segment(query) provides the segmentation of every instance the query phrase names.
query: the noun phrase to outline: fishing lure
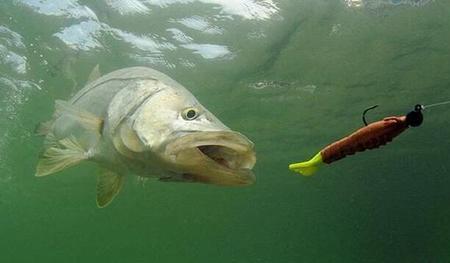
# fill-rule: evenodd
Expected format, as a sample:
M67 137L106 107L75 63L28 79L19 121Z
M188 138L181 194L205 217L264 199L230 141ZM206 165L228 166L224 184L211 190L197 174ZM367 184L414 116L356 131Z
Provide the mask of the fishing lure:
M366 121L365 116L368 111L377 107L378 105L373 106L365 110L363 113L362 119L366 126L343 138L327 146L314 156L311 160L289 165L289 169L300 174L307 176L314 174L321 164L330 164L347 156L355 154L354 153L377 148L390 142L397 136L403 132L409 127L416 127L421 125L423 121L422 109L425 109L425 106L418 104L414 106L414 110L403 116L395 116L387 117L382 120L368 124ZM426 107L436 106L439 104L433 104Z

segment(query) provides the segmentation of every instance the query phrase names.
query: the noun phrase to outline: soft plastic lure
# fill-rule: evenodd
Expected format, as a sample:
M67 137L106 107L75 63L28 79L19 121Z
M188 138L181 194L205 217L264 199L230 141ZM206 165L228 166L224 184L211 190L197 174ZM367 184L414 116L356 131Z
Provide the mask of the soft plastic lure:
M289 169L306 176L312 175L319 167L322 163L330 164L347 156L370 149L377 148L388 143L404 131L410 126L415 127L421 125L423 121L422 109L426 108L422 105L418 104L414 106L414 110L403 116L397 116L387 117L382 120L368 124L365 119L365 114L370 110L378 106L377 105L366 109L363 114L363 120L366 126L358 130L346 137L327 146L314 156L311 160L289 165ZM435 104L427 106L428 107L435 106Z

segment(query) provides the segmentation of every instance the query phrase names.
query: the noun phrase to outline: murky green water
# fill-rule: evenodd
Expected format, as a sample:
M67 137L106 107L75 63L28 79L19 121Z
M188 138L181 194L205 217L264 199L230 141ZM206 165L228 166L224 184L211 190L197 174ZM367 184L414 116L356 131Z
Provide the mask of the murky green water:
M157 0L8 0L0 2L0 262L446 262L450 261L450 221L449 106L436 107L425 112L425 125L406 132L386 148L357 155L322 169L316 176L308 178L291 173L287 168L287 164L308 158L322 147L361 126L361 111L372 104L381 104L379 108L369 114L371 120L407 112L416 103L428 104L450 99L450 2L442 0L429 1L411 0L277 0L273 1ZM231 128L243 132L256 143L258 161L255 169L257 184L243 188L227 188L196 184L180 184L149 181L143 186L131 176L119 197L106 209L98 209L95 204L96 166L85 164L45 178L34 178L34 170L43 139L32 135L36 124L51 117L54 99L67 99L84 85L92 68L98 64L104 73L127 66L144 65L158 69L182 83L210 110Z

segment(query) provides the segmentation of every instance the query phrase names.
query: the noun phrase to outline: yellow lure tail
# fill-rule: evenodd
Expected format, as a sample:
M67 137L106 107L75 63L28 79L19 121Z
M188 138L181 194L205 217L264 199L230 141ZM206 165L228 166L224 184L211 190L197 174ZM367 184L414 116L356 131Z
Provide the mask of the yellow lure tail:
M289 169L293 171L301 174L305 176L310 176L314 174L318 169L321 164L323 164L321 153L319 151L313 158L308 161L297 163L291 164L289 165Z

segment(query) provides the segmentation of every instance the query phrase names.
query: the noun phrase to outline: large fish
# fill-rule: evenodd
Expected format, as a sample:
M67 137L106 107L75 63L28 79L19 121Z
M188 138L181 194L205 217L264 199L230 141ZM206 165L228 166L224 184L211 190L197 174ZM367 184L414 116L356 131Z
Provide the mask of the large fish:
M243 135L230 129L199 103L193 95L181 85L161 72L146 67L131 67L112 72L89 83L69 101L56 101L53 119L40 125L39 132L46 135L44 147L36 169L36 176L44 176L57 172L86 160L96 162L105 170L99 174L97 181L97 206L103 207L110 203L120 190L126 175L133 174L143 177L155 177L162 181L193 182L231 186L246 185L255 182L255 177L251 170L256 160L252 142Z

